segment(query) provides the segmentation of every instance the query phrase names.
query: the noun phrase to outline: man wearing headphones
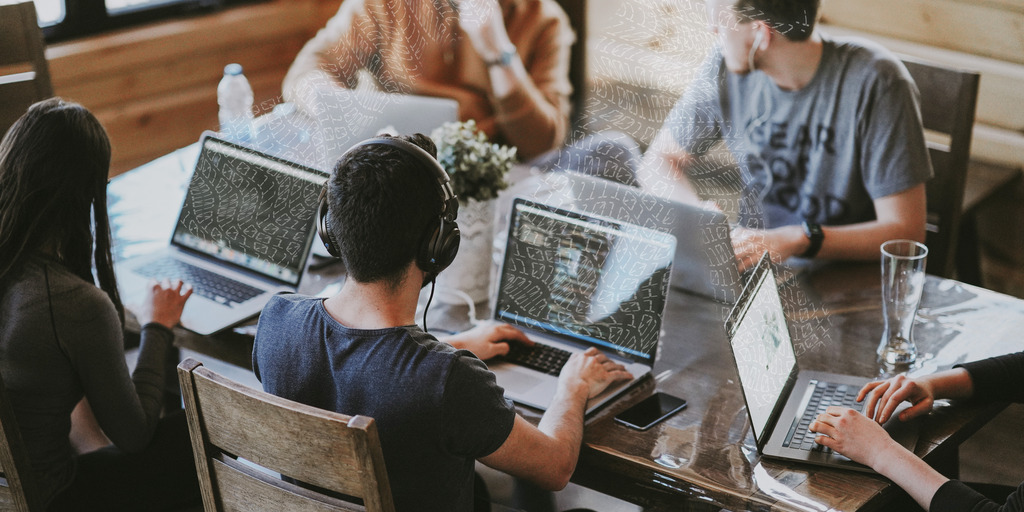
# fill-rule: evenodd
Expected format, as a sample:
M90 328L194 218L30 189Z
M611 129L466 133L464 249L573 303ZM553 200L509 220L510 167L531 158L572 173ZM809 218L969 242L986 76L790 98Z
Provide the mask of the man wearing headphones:
M821 0L707 0L709 23L720 44L670 113L647 153L638 177L646 188L690 203L710 194L710 188L734 159L739 163L745 182L739 209L741 226L733 231L733 243L740 268L750 267L767 249L777 262L792 256L874 260L883 241L900 238L924 241L926 209L924 183L933 175L923 136L917 88L899 60L879 46L864 40L826 38L814 29Z
M582 439L585 402L613 382L630 378L626 370L595 350L573 356L562 371L555 401L536 427L517 415L484 363L470 352L442 343L415 325L415 312L420 289L453 261L458 248L457 203L446 174L433 157L436 149L430 139L419 134L409 137L371 139L356 146L340 159L327 185L321 212L321 236L329 250L341 257L349 275L340 292L326 300L292 295L275 297L261 313L253 354L253 367L267 392L321 408L376 420L396 510L474 510L474 461L480 462L552 490L563 488L574 470Z

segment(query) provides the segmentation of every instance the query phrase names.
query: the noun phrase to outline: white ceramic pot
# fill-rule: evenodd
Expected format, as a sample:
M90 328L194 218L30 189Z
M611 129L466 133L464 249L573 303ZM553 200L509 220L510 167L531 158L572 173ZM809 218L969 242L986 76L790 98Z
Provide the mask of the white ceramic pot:
M460 248L454 261L449 268L439 274L436 281L435 300L450 304L461 304L466 302L464 294L476 304L487 300L490 288L494 223L495 200L478 201L474 199L469 199L460 202L457 222L461 232Z

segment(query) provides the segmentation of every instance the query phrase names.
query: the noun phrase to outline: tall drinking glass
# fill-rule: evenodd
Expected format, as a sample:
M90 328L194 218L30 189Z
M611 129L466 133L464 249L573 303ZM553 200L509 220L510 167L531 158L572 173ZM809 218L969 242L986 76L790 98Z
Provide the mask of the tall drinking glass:
M882 306L885 326L878 352L880 360L889 365L908 365L916 362L917 350L912 334L914 321L920 302L925 281L925 268L928 249L924 244L910 240L892 240L881 244L881 268Z

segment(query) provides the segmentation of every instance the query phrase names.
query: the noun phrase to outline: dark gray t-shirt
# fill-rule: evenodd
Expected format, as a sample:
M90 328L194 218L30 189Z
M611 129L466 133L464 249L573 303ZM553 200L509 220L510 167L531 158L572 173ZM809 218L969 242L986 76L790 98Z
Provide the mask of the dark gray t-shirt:
M375 419L397 511L472 511L474 460L497 451L511 432L516 412L486 366L470 353L440 342L414 325L376 330L350 329L340 324L325 311L322 299L291 295L273 297L261 314L253 351L253 368L267 392L302 403L348 415L365 415Z
M71 482L75 469L75 455L69 442L71 410L86 396L99 424L114 444L125 451L138 451L149 443L160 417L166 369L165 361L173 336L170 331L151 327L143 330L137 367L130 377L125 360L123 334L115 308L104 291L73 274L59 263L40 258L26 263L22 270L0 285L0 368L28 454L46 501Z
M764 201L741 204L741 216L751 221L763 215L767 228L797 224L807 219L824 225L841 225L875 220L873 200L901 192L928 180L933 176L921 126L918 90L903 65L890 52L866 40L823 38L823 54L817 73L804 88L794 91L781 90L767 74L757 71L742 75L728 72L718 51L707 60L700 73L664 122L683 149L699 157L714 149L716 141L723 141L745 171L747 190ZM692 180L701 194L700 177Z

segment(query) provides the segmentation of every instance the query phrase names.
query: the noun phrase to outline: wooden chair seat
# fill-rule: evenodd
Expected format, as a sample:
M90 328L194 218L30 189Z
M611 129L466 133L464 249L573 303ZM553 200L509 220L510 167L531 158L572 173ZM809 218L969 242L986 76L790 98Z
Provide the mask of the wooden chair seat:
M363 416L347 416L297 403L240 384L221 376L190 357L179 365L178 372L206 511L323 511L358 510L392 512L394 508L374 419Z

